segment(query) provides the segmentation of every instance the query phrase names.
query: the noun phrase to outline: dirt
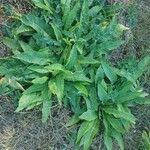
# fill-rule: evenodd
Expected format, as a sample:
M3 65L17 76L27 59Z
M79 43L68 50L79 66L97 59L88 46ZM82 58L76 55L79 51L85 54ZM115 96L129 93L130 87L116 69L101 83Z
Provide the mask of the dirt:
M14 113L15 109L14 104L12 99L8 97L0 97L0 150L76 150L73 148L74 138L76 134L76 129L70 129L66 128L65 123L69 120L70 112L67 108L60 108L57 106L53 106L52 111L51 117L46 124L42 124L41 119L41 113L39 110L29 111L31 112ZM137 0L138 11L139 13L138 18L139 18L137 27L133 28L133 33L134 37L131 43L128 47L133 48L139 57L144 54L150 54L149 48L150 44L150 27L150 2L147 0ZM125 150L138 150L141 144L141 135L144 129L150 129L150 106L137 106L131 110L134 113L138 120L134 129L131 129L129 133L124 136L125 144ZM20 11L26 12L27 9L30 9L29 5L23 0L0 0L0 4L8 4L8 3L12 4ZM102 136L103 135L99 134L92 145L91 150L105 150L103 142ZM119 60L124 58L129 50L127 47L123 47L120 49L121 53L115 53L113 59L115 61ZM149 75L142 78L142 84L149 93L150 91L150 80ZM0 57L4 57L4 56L8 55L9 51L0 41ZM0 13L0 28L3 21L3 17ZM2 34L0 29L0 39L2 39Z

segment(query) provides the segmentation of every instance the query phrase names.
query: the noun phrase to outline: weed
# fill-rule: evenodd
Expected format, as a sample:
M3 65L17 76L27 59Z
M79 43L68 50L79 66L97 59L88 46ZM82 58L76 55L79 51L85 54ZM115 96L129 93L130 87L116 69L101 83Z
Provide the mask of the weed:
M150 62L150 57L146 57L137 64L136 69L127 68L123 67L120 69L114 67L108 62L107 57L111 51L118 48L123 44L122 35L124 31L129 29L118 23L117 19L118 5L108 6L102 5L85 0L81 1L63 0L57 0L53 1L47 0L32 0L35 7L33 11L27 14L21 14L11 8L11 18L16 23L7 37L2 40L12 51L12 56L6 58L0 59L1 91L2 95L14 91L20 91L21 95L16 112L33 109L34 107L38 107L42 109L42 122L46 122L50 114L52 105L57 101L61 107L62 104L71 108L74 115L67 125L68 127L78 123L80 124L76 141L77 144L87 150L90 146L96 134L104 127L104 142L108 150L112 150L112 145L113 139L117 140L121 150L125 149L124 147L122 135L135 125L136 119L129 109L136 104L149 104L148 98L144 98L149 94L143 91L139 84L138 79L147 69Z

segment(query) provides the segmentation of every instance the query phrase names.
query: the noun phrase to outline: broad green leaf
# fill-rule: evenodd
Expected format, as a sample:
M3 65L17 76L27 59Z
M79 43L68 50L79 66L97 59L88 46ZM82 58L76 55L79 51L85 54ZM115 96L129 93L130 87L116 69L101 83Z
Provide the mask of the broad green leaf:
M83 2L81 14L80 21L82 26L83 26L88 23L89 19L88 16L89 18L89 0L84 0Z
M42 122L45 123L48 119L51 109L52 102L50 98L49 100L45 100L43 101L42 114Z
M96 84L99 80L101 82L104 78L104 72L101 66L97 69L95 77L95 82Z
M93 125L93 121L88 122L90 121L84 121L81 125L78 132L77 137L76 143L79 143L82 137L91 129Z
M15 32L16 35L21 34L27 32L32 32L34 30L32 28L27 26L23 24L18 28L17 29Z
M8 79L8 83L12 88L17 89L24 91L25 90L21 84L15 80L11 79Z
M136 84L135 79L133 78L131 73L130 73L125 70L120 70L116 68L114 68L114 72L118 75L125 78L129 81L132 82L135 86Z
M77 61L77 50L76 45L74 45L71 50L70 53L66 66L66 68L70 69L74 67Z
M33 84L44 84L48 79L48 77L44 76L45 77L40 77L33 80L32 81Z
M46 10L50 12L51 13L52 13L51 9L45 4L43 0L32 0L32 1L35 5L36 6L44 10Z
M107 115L107 119L111 125L117 132L124 133L125 131L125 130L120 120L113 117L111 117Z
M85 88L85 84L84 86L83 83L78 82L74 84L75 87L78 91L86 96L88 96L88 91L86 87Z
M89 16L93 17L99 13L102 8L103 7L98 5L96 6L95 6L91 8L90 8L89 12Z
M48 68L47 70L45 66L45 68L42 66L38 66L32 65L27 68L29 69L36 72L44 74L49 72Z
M108 135L105 133L104 136L104 143L107 149L108 150L112 150L113 145L112 140L112 138Z
M109 114L112 115L117 118L122 118L134 124L135 124L136 118L130 113L125 112L116 110L117 109L111 108L105 108L104 111Z
M30 105L32 105L34 103L42 101L42 99L37 93L33 93L29 95L23 94L19 101L19 105L16 110L16 112L18 112L26 108L30 107Z
M115 101L118 103L130 102L131 101L134 99L141 97L141 92L127 92L127 93L117 96Z
M71 0L61 0L61 4L63 13L63 22L65 23L67 18L70 11L71 5Z
M138 68L134 75L136 80L137 79L138 79L146 70L147 72L150 67L150 56L146 56L139 62L138 67Z
M91 129L83 136L81 140L80 145L83 145L83 149L86 150L88 150L94 138L98 132L99 130L99 120L94 120L93 123L93 125Z
M98 100L97 91L95 87L94 86L90 86L89 95L90 102L90 106L93 111L98 111L99 101Z
M108 98L110 98L108 94L105 90L101 83L98 83L98 96L101 101L104 102L108 100L110 99Z
M87 82L91 82L91 80L85 76L83 72L81 71L77 71L73 73L69 71L65 71L67 72L64 72L64 76L67 81L71 81L75 82L76 81Z
M43 84L34 84L32 85L23 92L24 95L29 95L36 92L42 91L45 87L45 85Z
M113 68L110 67L106 62L102 61L102 66L105 74L111 82L112 83L116 82L117 78L117 76L115 72L114 73Z
M35 31L39 33L45 37L49 40L51 40L51 38L49 34L48 35L48 30L50 27L43 21L44 20L40 18L30 14L30 15L23 16L21 19L22 23L26 25L27 26L32 27Z
M61 74L57 75L53 80L52 78L49 82L49 88L52 93L57 96L59 104L61 105L62 103L63 98L64 94L64 79L62 75Z
M98 53L102 54L108 52L106 51L110 51L116 49L122 45L123 43L124 45L124 41L120 40L116 40L114 41L107 41L100 44L96 46L98 48L96 48Z
M98 61L92 58L88 57L79 57L78 62L80 64L84 64L82 65L86 64L84 65L88 64L86 65L95 64L99 64L101 62L99 61Z
M44 65L48 63L49 61L50 63L50 60L48 56L49 54L48 52L44 52L34 51L27 43L21 42L20 43L20 44L22 48L22 49L25 51L21 53L16 55L17 56L13 56L16 58L20 60L24 61L28 63L38 64L40 65Z
M65 71L65 70L64 66L58 63L54 64L52 64L45 67L43 68L45 69L49 71L49 72L60 71Z
M80 120L78 115L74 115L69 121L66 125L68 127L72 126L78 123Z
M13 54L18 54L19 53L18 48L19 50L19 46L17 42L13 39L11 39L7 37L3 38L3 43L12 50Z
M51 23L51 25L54 31L56 38L59 42L60 39L61 41L63 37L62 36L61 30L59 30L59 28L53 23Z
M88 111L83 113L83 114L79 116L80 119L88 121L92 121L96 119L98 117L96 113L97 112L91 111L93 110L88 110Z
M120 150L124 150L124 144L123 140L122 135L114 130L112 130L112 135L116 140L118 143L120 147Z
M65 20L63 21L65 21L64 23L65 25L64 24L64 29L67 30L72 24L76 18L77 17L77 13L80 8L80 3L81 2L77 1L74 7L70 10L69 15L68 13Z

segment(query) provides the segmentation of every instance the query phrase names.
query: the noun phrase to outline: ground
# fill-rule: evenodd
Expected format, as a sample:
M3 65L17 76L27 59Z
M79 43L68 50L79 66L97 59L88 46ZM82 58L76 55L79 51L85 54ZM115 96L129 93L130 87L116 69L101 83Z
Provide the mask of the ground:
M74 136L77 132L73 129L68 129L65 125L68 120L71 113L68 109L64 108L59 108L58 106L54 106L52 109L51 119L45 124L41 124L41 113L37 110L32 111L28 112L15 113L14 110L15 110L13 100L9 97L4 97L0 96L0 149L5 150L65 150L74 150L73 145ZM150 1L146 0L137 0L136 4L138 9L138 25L132 29L133 38L129 45L121 48L119 53L113 54L112 60L116 61L123 58L128 52L132 49L136 53L137 57L139 57L144 54L150 54L150 12ZM132 110L138 120L134 129L131 129L129 133L124 136L125 144L125 150L137 150L141 148L141 135L143 130L147 128L150 129L150 106L135 106ZM17 9L22 11L26 11L28 6L25 2L25 0L0 0L0 4L6 4L10 3L14 5ZM93 144L90 150L105 150L102 140L103 140L101 135L98 135ZM148 74L141 79L141 83L145 88L146 92L150 92L150 75ZM8 55L9 51L0 41L0 58ZM3 18L1 13L0 16L0 27L2 26ZM0 31L0 39L3 37Z

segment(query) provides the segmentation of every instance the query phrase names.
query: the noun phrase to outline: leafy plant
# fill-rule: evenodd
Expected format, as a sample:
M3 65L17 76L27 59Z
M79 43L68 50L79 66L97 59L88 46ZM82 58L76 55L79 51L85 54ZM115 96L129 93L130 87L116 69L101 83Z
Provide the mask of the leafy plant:
M16 112L24 110L30 110L36 107L42 107L42 121L45 122L48 118L53 104L57 100L59 105L63 105L70 107L74 115L66 126L71 126L77 123L81 124L78 133L76 143L81 146L85 150L89 149L93 139L104 126L104 142L108 150L112 149L113 138L117 140L121 150L123 150L124 146L122 136L129 128L134 126L136 119L132 114L129 108L137 104L149 103L149 99L145 98L148 94L143 91L139 84L137 79L146 69L150 62L150 57L145 57L138 65L136 72L131 72L126 68L119 69L114 67L108 62L107 57L111 51L117 48L124 43L122 36L123 32L129 29L117 22L117 13L110 13L112 7L101 5L92 1L85 0L81 1L65 0L31 0L36 8L27 14L21 14L12 9L13 14L11 18L15 19L16 24L9 35L9 37L4 38L3 41L12 51L12 56L0 60L0 72L1 78L0 82L2 86L3 94L9 91L9 87L22 92Z
M150 149L150 131L143 131L142 136L144 148L146 150Z

